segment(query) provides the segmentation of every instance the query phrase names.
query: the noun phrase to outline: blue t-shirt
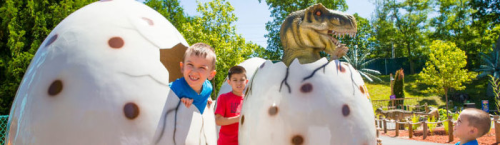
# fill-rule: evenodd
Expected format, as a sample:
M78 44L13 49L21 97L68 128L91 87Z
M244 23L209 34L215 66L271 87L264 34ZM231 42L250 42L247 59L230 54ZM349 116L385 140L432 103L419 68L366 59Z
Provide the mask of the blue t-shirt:
M477 140L473 140L471 141L470 141L462 145L478 145L478 144ZM459 145L460 143L460 141L455 144L455 145Z
M193 99L193 104L197 107L201 114L203 114L206 104L207 106L207 101L211 94L213 89L211 82L207 80L203 83L201 93L199 94L190 87L186 81L184 77L182 77L169 84L170 87L173 92L180 98L188 98Z

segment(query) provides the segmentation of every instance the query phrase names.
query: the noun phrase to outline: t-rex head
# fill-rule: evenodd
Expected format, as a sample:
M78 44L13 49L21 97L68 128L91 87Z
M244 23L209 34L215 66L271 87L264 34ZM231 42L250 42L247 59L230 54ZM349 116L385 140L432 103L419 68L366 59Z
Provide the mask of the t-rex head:
M331 55L332 59L337 59L346 54L348 48L332 36L334 35L341 37L347 35L354 37L357 31L357 26L355 18L351 15L345 14L341 12L328 9L321 4L316 4L306 9L291 13L282 24L280 32L280 37L284 50L283 62L288 65L296 58L298 58L300 63L310 63L320 59L319 51L324 51Z

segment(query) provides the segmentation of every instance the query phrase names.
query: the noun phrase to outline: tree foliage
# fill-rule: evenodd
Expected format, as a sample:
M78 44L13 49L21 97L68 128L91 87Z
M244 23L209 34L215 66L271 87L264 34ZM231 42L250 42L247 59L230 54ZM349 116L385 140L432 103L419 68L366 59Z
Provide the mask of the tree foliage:
M473 15L474 18L477 18L485 21L489 21L493 22L493 25L497 25L500 24L500 0L472 0L471 4L474 9L477 10Z
M477 68L481 65L479 55L481 53L485 53L491 50L493 43L497 40L500 28L494 25L494 20L486 16L484 17L474 18L474 15L481 11L475 10L473 0L437 0L436 3L439 9L439 15L430 21L430 25L435 28L435 31L430 34L430 40L442 40L452 42L454 43L466 53L467 57L467 69L471 70Z
M419 56L418 52L423 48L421 46L425 45L425 37L424 32L428 29L427 20L428 14L432 9L431 4L432 0L407 0L403 1L389 0L381 0L376 2L377 6L383 6L377 10L376 24L382 24L382 26L378 26L381 32L375 33L375 39L379 39L383 42L380 46L385 51L386 55L393 47L398 50L396 54L408 57L410 65L410 73L415 73L415 67L414 60Z
M479 69L474 70L482 72L476 77L481 78L487 76L491 76L497 79L499 79L500 77L500 51L496 49L493 51L492 51L490 55L488 55L484 53L480 53L481 58L483 61L483 65L480 66Z
M238 64L249 58L255 51L261 52L263 48L254 43L247 43L243 37L236 33L236 29L234 23L237 19L234 13L233 14L234 9L229 2L225 2L225 0L215 0L204 4L198 3L197 11L202 15L192 17L188 24L186 23L179 29L190 45L198 42L202 42L208 44L214 48L217 56L216 68L218 72L214 81L215 89L213 94L217 94L219 89L227 75L229 68ZM218 96L212 95L213 98Z
M373 28L368 19L361 17L356 13L352 15L355 17L357 24L357 32L356 36L352 38L352 37L348 36L343 38L336 38L351 49L350 50L347 55L352 52L353 49L357 49L357 51L362 52L369 52L374 50L372 49L368 49L370 48L374 45L372 40L370 40L371 36L372 38Z
M8 114L17 90L24 74L39 46L55 26L67 16L76 10L92 2L91 0L45 0L41 1L19 0L5 0L0 2L0 114Z
M381 0L379 1L375 1L374 6L375 4L375 14L372 20L371 24L374 30L372 33L372 37L370 37L370 41L374 41L372 46L370 46L374 48L372 53L375 57L384 58L390 58L392 55L392 49L397 38L399 38L397 31L394 25L393 16L392 18L390 8L388 5L389 1L385 0ZM401 49L397 49L396 54L400 54L396 56L402 56Z
M180 6L180 2L177 0L146 0L144 3L155 10L162 15L177 28L179 28L188 21L188 16L184 14L184 9Z
M466 88L463 83L469 82L478 75L474 72L469 72L465 67L467 62L465 52L459 49L455 44L451 42L446 42L437 40L432 42L430 49L429 59L426 63L426 66L423 70L419 75L420 78L418 82L427 84L432 86L427 89L426 91L444 95L447 95L448 90L452 88L458 90L462 90Z

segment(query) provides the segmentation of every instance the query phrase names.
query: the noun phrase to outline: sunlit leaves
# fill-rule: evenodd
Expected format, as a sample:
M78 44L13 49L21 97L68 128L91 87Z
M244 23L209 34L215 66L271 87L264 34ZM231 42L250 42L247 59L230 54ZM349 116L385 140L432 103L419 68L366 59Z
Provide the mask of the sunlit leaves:
M420 78L418 82L427 84L432 86L425 91L432 92L440 94L445 94L448 90L452 88L457 90L461 90L465 89L464 83L469 82L478 75L474 72L470 72L464 68L467 64L465 52L459 49L454 43L441 41L437 40L438 41L433 41L430 47L430 53L428 56L429 60L426 62L426 66L423 70L419 75Z

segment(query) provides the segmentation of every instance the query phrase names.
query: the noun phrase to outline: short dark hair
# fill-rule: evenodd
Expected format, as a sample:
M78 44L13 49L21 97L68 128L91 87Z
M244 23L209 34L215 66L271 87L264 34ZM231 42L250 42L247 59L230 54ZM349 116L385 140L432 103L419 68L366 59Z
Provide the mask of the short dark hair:
M228 78L231 79L232 75L235 74L244 74L246 78L246 71L244 67L240 66L234 66L230 68L228 72Z

